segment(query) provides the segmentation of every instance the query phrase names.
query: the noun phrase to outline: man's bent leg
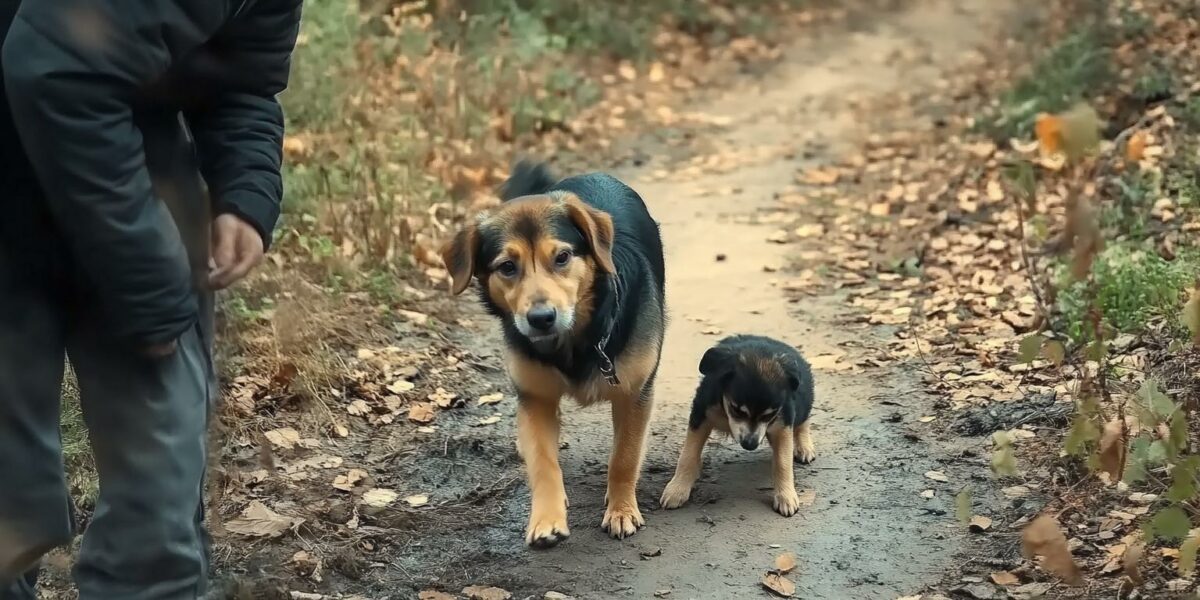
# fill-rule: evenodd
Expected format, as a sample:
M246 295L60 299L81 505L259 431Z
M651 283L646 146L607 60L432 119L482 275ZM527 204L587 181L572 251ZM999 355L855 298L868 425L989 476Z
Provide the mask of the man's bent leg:
M176 353L157 360L129 352L89 327L72 335L67 348L79 379L85 419L90 432L100 478L100 490L94 519L85 533L75 572L81 600L193 600L202 594L208 578L206 546L200 523L205 456L205 438L209 414L211 359L199 326L181 336Z
M16 275L6 249L0 247L0 475L0 600L32 600L37 565L46 551L71 541L73 532L63 464L59 424L60 398L64 364L64 320L58 303L40 286Z

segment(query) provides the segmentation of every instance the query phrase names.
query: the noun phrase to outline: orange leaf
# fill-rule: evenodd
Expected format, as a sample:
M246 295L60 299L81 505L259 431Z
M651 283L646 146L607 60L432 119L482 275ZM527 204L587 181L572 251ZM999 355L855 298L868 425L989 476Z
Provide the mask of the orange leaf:
M1141 160L1145 153L1147 136L1145 130L1139 130L1132 135L1127 142L1125 155L1128 162L1136 162Z
M1055 115L1041 113L1036 117L1035 126L1035 133L1041 148L1045 154L1053 154L1059 152L1062 147L1062 134L1063 126L1062 119Z
M1100 439L1098 457L1101 472L1109 473L1109 481L1115 482L1120 480L1125 467L1126 449L1126 436L1124 423L1122 419L1117 418L1110 421L1105 425Z

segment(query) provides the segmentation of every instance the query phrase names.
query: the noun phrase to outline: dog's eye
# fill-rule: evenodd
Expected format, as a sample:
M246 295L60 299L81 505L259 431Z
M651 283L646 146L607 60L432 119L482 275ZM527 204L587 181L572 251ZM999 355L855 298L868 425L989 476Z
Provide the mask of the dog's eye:
M572 252L569 250L562 250L556 255L555 260L555 264L560 267L564 266L568 264L572 256Z
M515 275L517 271L517 265L512 261L506 261L497 266L496 271L502 276L507 277L511 277Z

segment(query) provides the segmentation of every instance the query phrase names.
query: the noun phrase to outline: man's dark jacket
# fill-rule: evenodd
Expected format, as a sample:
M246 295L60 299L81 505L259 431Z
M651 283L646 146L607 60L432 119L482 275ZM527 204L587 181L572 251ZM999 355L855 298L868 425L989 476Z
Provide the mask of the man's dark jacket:
M169 343L193 325L197 317L196 272L205 272L208 223L214 213L235 213L254 226L268 244L279 213L282 190L280 174L283 116L275 96L285 88L299 25L301 0L0 0L1 76L0 112L0 264L14 265L29 282L63 281L95 303L116 336L135 344Z

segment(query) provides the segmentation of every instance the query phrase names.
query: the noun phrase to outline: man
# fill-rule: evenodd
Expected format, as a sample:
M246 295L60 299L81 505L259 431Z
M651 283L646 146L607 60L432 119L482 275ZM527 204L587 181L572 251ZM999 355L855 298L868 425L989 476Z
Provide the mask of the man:
M194 599L201 596L208 577L202 501L206 429L214 378L211 363L211 291L233 284L261 260L278 216L282 192L280 172L283 119L275 95L285 88L300 17L301 0L0 0L1 87L0 92L0 600L31 600L42 554L73 539L73 527L59 435L59 397L66 354L76 374L99 475L99 496L75 563L74 574L82 600Z

